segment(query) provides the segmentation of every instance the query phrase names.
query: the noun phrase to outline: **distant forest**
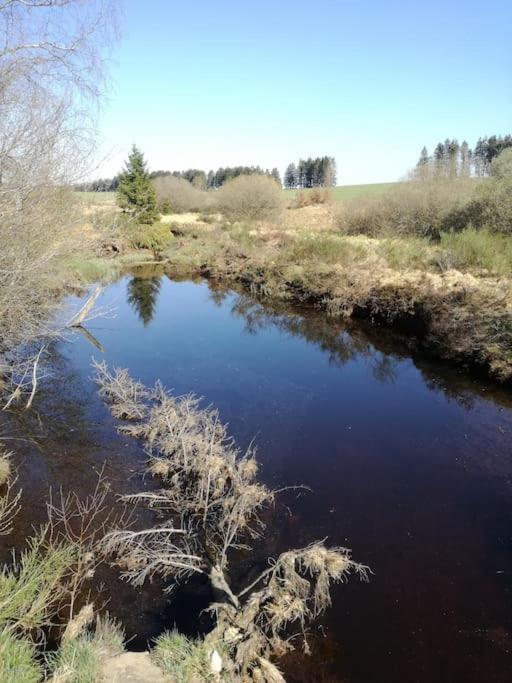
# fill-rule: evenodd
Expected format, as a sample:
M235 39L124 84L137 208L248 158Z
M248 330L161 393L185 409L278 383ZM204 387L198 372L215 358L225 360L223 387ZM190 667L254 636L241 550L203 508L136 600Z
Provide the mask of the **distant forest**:
M284 177L284 186L288 189L293 189L297 188L302 189L317 187L332 187L336 185L337 176L336 173L336 162L333 157L323 156L325 157L309 158L306 160L300 159L298 164L291 163L287 166Z
M277 168L270 169L263 169L258 166L237 166L235 167L222 167L214 171L212 170L207 173L199 169L190 169L183 171L170 171L158 170L150 173L151 179L167 176L171 176L181 178L187 180L195 187L202 190L213 189L218 189L227 181L240 175L266 175L274 178L279 185L282 185L281 177ZM119 175L112 178L105 178L75 185L75 189L79 191L88 191L103 192L116 191L119 183Z
M474 176L481 177L489 174L492 161L505 148L512 147L512 134L502 136L493 135L489 137L480 137L472 150L466 140L459 144L458 139L447 139L437 144L431 156L425 146L422 150L416 168L416 176L425 174L452 177Z
M185 179L195 187L202 190L219 189L226 181L241 175L265 175L273 177L279 185L283 185L278 168L264 169L258 166L236 166L234 167L220 167L215 171L211 170L207 173L200 169L190 169L183 171L171 171L159 170L149 173L152 179L165 176L172 176ZM299 160L298 164L292 163L288 165L284 179L284 186L289 189L300 188L327 187L336 186L336 163L334 158L326 156ZM75 189L79 191L109 192L117 190L119 182L119 174L111 178L102 178L87 182L76 184Z

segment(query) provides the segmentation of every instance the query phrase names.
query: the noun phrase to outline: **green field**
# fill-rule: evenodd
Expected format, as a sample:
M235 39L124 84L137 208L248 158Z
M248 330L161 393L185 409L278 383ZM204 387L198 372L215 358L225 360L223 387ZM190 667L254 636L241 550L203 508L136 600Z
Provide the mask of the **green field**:
M336 201L350 200L355 198L362 197L374 196L382 194L399 183L389 182L387 183L379 183L355 185L336 186L330 190L333 200ZM285 190L285 194L292 196L296 194L297 190ZM305 190L305 192L309 192L311 190Z
M378 183L368 184L339 186L335 187L330 190L333 201L350 200L356 198L380 195L399 183L389 182L387 183ZM79 196L88 204L95 204L112 203L115 199L115 192L78 192ZM297 190L284 190L287 196L293 197L296 194ZM306 193L311 190L305 190Z
M89 204L93 203L95 204L112 203L115 199L116 192L97 192L91 191L89 192L77 192L78 197L86 203Z

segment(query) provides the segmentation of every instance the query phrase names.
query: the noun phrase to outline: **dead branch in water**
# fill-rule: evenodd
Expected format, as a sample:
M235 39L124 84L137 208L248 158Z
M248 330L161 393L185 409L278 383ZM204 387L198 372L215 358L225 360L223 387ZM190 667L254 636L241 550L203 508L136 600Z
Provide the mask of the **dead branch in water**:
M103 290L103 287L97 286L93 291L86 301L82 307L71 320L67 324L68 327L78 327L82 325L86 320L88 315L92 309L97 299Z
M149 457L148 471L163 483L162 490L126 496L125 500L159 510L165 520L161 526L141 531L112 531L105 537L104 550L123 571L123 576L138 586L155 574L178 581L197 573L208 574L212 586L223 599L210 607L217 619L217 625L206 639L213 643L223 642L231 656L224 667L239 680L271 682L284 680L270 660L293 648L290 628L303 637L305 650L307 624L331 604L330 586L354 573L367 581L369 568L352 561L349 549L339 547L327 548L322 541L282 554L250 584L236 595L229 583L228 570L231 551L246 547L265 532L260 516L262 508L273 503L275 492L256 480L258 467L253 446L241 453L213 408L201 408L199 399L192 394L175 398L158 383L150 390L132 379L126 370L109 371L105 363L94 363L100 393L110 405L113 415L126 421L119 430L144 441Z

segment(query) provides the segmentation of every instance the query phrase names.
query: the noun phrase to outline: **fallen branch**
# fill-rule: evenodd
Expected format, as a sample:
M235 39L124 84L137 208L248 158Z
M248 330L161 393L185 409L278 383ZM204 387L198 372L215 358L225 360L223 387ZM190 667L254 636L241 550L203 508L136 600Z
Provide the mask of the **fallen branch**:
M101 286L97 286L85 303L75 316L68 322L67 327L80 327L87 317L94 304L104 288Z

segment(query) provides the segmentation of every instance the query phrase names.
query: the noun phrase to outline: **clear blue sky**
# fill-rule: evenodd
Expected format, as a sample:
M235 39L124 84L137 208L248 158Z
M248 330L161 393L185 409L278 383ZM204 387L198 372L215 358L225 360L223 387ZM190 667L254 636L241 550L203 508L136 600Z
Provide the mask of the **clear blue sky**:
M472 146L480 135L512 132L512 2L503 0L365 0L348 2L343 0L190 0L125 0L121 43L115 48L112 72L112 93L99 122L105 151L114 150L99 172L107 176L117 171L133 141L142 148L152 169L215 168L222 165L253 164L284 169L288 162L302 157L330 154L337 158L340 184L397 180L414 164L424 143L431 150L438 140L450 137L466 138Z

